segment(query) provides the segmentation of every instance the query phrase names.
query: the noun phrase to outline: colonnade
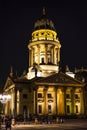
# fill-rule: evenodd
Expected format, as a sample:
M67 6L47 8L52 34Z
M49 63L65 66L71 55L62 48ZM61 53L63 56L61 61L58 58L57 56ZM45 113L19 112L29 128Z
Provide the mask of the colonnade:
M43 87L43 91L39 91L38 89L34 90L34 94L33 96L34 100L34 104L29 104L29 106L26 107L32 106L31 105L32 105L33 110L33 114L39 114L38 105L41 105L42 109L42 113L39 113L43 115L45 114L56 115L54 114L59 115L68 115L66 114L70 115L75 114L79 115L80 114L84 114L84 99L83 90L82 88L66 87L65 86L59 87L58 86L52 87L52 90L51 89L51 87L47 86L49 87ZM22 92L18 90L14 89L11 95L12 96L10 101L9 102L8 104L7 102L5 109L6 107L7 114L9 110L10 111L12 111L8 113L15 115L22 114L23 114L23 100L21 100ZM42 93L41 102L38 101L38 93ZM51 112L49 114L48 109L48 105L50 105ZM70 112L67 111L67 106L70 106ZM67 94L70 94L70 98L67 98ZM77 96L79 97L75 99L75 94L79 95ZM46 95L51 94L51 97L50 98ZM31 113L31 112L28 107L27 110ZM78 107L78 111L77 111L75 107ZM17 96L17 92L19 93ZM27 101L29 100L28 98Z
M42 58L44 58L44 63L47 64L49 63L47 62L50 62L57 65L57 64L60 60L60 48L58 46L52 45L51 46L49 50L48 49L50 45L48 44L44 44L44 49L42 52L41 47L43 45L35 45L33 48L33 45L30 49L29 47L29 66L33 66L33 63L37 62L35 63L39 64L42 63Z
M53 92L51 92L47 89L49 88L42 89L44 90L42 92L40 92L37 89L35 92L37 96L39 92L40 94L41 93L43 94L43 99L44 99L43 101L39 103L38 101L38 98L36 98L37 100L35 100L36 103L34 107L37 108L36 110L35 108L35 113L38 114L40 113L38 113L39 109L38 111L38 107L39 104L42 105L42 114L48 114L48 110L47 108L49 107L47 107L49 104L48 100L52 99L51 100L50 104L52 107L52 113L49 113L53 115L53 114L60 115L65 115L69 114L67 115L76 114L84 114L84 105L83 96L83 92L82 88L78 88L78 94L77 92L77 87L76 89L72 87L68 88L62 87L57 87L57 88L55 87ZM48 99L47 95L49 92L52 96L52 98ZM71 106L70 107L70 114L67 110L67 105ZM75 94L77 94L80 96L76 99L75 98ZM75 110L76 105L78 105L78 112L76 112L76 108ZM70 98L67 98L67 94L70 94Z

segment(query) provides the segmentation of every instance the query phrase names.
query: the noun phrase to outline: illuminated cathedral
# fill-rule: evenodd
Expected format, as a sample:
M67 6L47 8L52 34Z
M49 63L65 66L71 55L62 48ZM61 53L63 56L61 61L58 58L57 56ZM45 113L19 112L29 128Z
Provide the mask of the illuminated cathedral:
M6 81L3 91L11 95L11 100L6 103L5 106L5 115L11 115L15 116L22 115L25 113L25 115L29 117L30 113L32 115L37 115L41 116L48 115L60 115L58 116L65 115L86 115L87 113L87 97L86 99L87 91L87 86L85 81L79 79L78 76L76 78L75 74L70 72L68 66L66 68L66 73L62 72L60 64L61 59L60 57L60 53L61 45L54 25L53 21L46 17L45 9L43 9L43 13L41 17L34 23L34 26L33 31L31 35L32 37L28 44L29 54L29 66L27 74L23 72L23 75L19 77L13 73L12 67L10 73ZM81 72L76 70L75 72Z

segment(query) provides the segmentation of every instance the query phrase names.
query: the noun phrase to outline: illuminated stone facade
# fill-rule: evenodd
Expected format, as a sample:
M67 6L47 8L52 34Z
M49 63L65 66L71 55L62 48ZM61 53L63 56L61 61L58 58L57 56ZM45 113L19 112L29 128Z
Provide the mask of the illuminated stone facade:
M59 62L60 64L60 51L61 45L59 39L58 41L57 33L55 30L54 24L51 20L47 19L44 11L43 10L43 15L40 19L36 21L34 25L34 29L32 33L32 38L29 42L28 46L29 52L29 70L27 74L25 73L20 77L15 76L12 69L8 77L4 87L4 91L5 93L9 93L11 95L11 99L5 106L5 114L7 115L11 115L16 116L22 114L22 115L25 114L28 118L30 114L32 115L36 114L41 115L70 115L82 115L87 114L87 101L86 97L87 93L87 89L86 83L71 77L65 73L61 72L60 69Z
M54 24L51 20L47 19L45 14L43 12L43 15L40 19L35 22L34 27L34 31L32 33L32 41L31 39L28 45L29 51L29 73L27 74L27 78L30 79L36 76L35 75L35 74L32 69L34 64L37 64L37 76L40 77L45 77L54 73L57 73L59 70L59 65L58 65L60 61L60 51L61 45L59 40L58 39L57 34L55 30Z

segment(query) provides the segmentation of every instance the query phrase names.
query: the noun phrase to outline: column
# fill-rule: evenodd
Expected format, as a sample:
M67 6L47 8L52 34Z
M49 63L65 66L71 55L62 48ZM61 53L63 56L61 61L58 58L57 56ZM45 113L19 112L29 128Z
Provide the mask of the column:
M35 97L34 98L35 104L34 109L35 107L35 114L37 114L37 88L35 91Z
M38 64L40 64L40 47L41 46L37 45L38 51Z
M55 48L55 64L58 64L58 48Z
M22 113L21 103L22 97L22 90L20 88L19 93L19 113ZM17 114L18 114L18 113L17 112Z
M84 89L82 88L81 87L80 94L80 110L81 114L84 114L84 98L83 93Z
M11 114L13 115L14 103L14 89L11 89L11 97L10 104Z
M66 90L63 86L61 89L62 95L61 94L62 102L62 114L64 115L65 114L66 102Z
M30 59L31 63L31 67L33 64L33 49L31 49L31 55Z
M60 62L60 48L58 48L58 62Z
M18 115L17 114L17 89L14 89L14 116Z
M29 47L29 68L31 65L31 49Z
M51 46L50 50L51 48L51 63L53 63L53 50Z
M47 65L48 61L47 52L48 45L46 43L45 48L45 62Z
M12 105L11 103L12 107L12 109L13 119L15 115L16 117L17 109L17 91L14 87L13 91L12 100Z
M74 114L74 95L75 89L73 88L71 88L71 114Z
M58 102L58 113L59 115L63 115L64 113L64 99L63 88L58 88L58 96L57 94Z
M55 87L55 106L56 116L58 114L58 110L57 99L57 89L59 89Z
M54 46L55 48L54 44L52 50L52 55L53 59L52 60L54 65L54 58L55 60L54 53Z
M33 65L35 62L35 49L33 47Z
M56 64L58 64L58 48L56 48Z
M54 64L56 64L56 56L55 45L53 49L54 57Z
M64 105L64 113L66 116L66 88L63 88L62 93L63 91L63 95Z

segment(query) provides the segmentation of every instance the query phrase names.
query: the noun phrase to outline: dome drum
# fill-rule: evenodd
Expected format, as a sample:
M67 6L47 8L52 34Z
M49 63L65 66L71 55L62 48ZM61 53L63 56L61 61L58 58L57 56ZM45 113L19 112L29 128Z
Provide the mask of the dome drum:
M32 41L43 40L52 40L57 41L58 40L57 35L57 33L55 31L46 29L43 29L35 31L32 33Z
M38 46L39 44L39 46L44 44L45 45L56 46L57 48L61 48L61 46L60 41L56 41L48 40L50 41L46 40L39 40L41 41L36 42L38 41L31 41L33 42L30 41L28 45L29 50L30 49L35 46Z

